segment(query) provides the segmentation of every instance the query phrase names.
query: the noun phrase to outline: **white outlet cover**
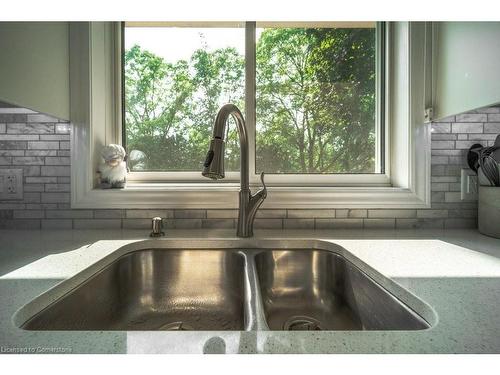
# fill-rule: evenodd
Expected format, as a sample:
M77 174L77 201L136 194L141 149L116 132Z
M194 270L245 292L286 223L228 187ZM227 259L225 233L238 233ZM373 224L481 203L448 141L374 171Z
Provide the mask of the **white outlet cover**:
M21 169L0 168L0 200L23 200L23 170Z
M461 200L466 201L476 201L478 198L478 176L473 170L465 168L461 170Z

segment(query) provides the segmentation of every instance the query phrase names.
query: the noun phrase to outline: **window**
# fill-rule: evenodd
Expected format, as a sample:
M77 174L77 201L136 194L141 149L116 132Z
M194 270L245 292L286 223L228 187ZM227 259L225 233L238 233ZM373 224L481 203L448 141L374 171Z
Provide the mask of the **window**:
M257 122L256 153L256 169L271 173L375 173L376 143L375 51L375 23L368 23L362 27L306 27L302 28L282 27L258 28L256 42L256 118Z
M245 29L240 27L160 27L139 26L125 26L124 76L125 82L125 130L125 143L131 157L130 166L132 171L200 171L209 145L214 117L219 107L224 103L233 102L244 112L245 78ZM230 125L227 140L226 166L229 171L239 171L239 151L236 128Z
M271 183L304 183L303 174L313 175L310 182L330 184L356 182L386 183L383 166L386 157L384 147L383 90L383 40L380 36L384 25L373 22L349 23L248 23L125 23L123 30L123 66L124 94L123 139L128 152L132 180L179 180L208 182L199 175L211 135L213 120L222 103L233 102L243 111L249 128L251 170L254 182L261 171L266 172ZM239 145L235 126L228 126L226 161L228 171L239 171ZM228 181L238 179L238 173L228 173Z
M243 41L235 42L244 36L244 101L240 104L244 109L249 132L251 171L267 170L268 197L265 202L265 208L425 208L430 206L430 127L424 121L427 94L431 87L432 65L432 23L390 22L386 24L362 23L262 23L248 22L243 24L233 23L202 24L196 23L146 25L165 28L198 28L197 43L199 43L199 30L225 29L224 47L241 51ZM101 147L106 144L123 142L127 147L127 132L124 102L124 55L128 27L147 26L143 24L124 24L112 22L70 22L70 91L72 132L71 207L78 208L238 208L237 159L233 159L233 171L226 174L226 183L214 183L201 177L200 169L196 168L197 158L192 158L189 164L161 164L151 166L146 163L150 151L146 142L143 151L136 147L135 160L138 164L129 175L126 190L97 190L96 168ZM277 30L292 34L302 32L302 36L323 38L320 47L328 47L329 34L343 31L355 37L352 29L362 32L374 32L374 92L370 90L371 82L360 92L358 82L349 74L344 82L337 75L341 69L329 60L323 66L313 65L306 70L310 92L308 96L293 95L286 80L290 70L270 70L281 74L268 81L268 91L275 88L286 106L298 105L297 117L290 116L274 102L266 99L264 72L259 73L259 51L264 33ZM293 162L293 155L256 151L277 146L281 140L274 141L273 137L282 137L296 129L293 118L302 119L302 113L313 113L313 123L325 141L315 143L310 165L318 169L309 168L308 162ZM349 127L352 123L364 126L369 139L361 149L363 157L340 166L318 162L322 147L350 147L354 143L337 132L326 135L327 126ZM189 142L194 139L189 124L193 124L192 113L202 113L201 106L190 107L186 121L176 123L182 131L163 131L164 136L171 142ZM333 117L338 111L355 102L366 106L362 113L351 110L342 118ZM210 53L221 47L205 31L203 47ZM187 62L182 79L173 83L191 84L194 68ZM224 95L235 95L233 88L215 99L210 94L205 97L206 102L225 101ZM321 55L309 38L301 50ZM311 112L308 104L323 104L321 100L335 100L336 106L318 105ZM356 62L354 51L361 43L353 43L347 61ZM201 100L203 91L192 89L191 101ZM341 87L342 96L332 98L327 90L336 90ZM172 153L171 158L185 162L189 157ZM258 175L250 173L251 183L259 184ZM270 46L285 49L290 47L288 42ZM360 59L373 67L373 57ZM209 125L199 125L199 129L211 129L212 114ZM262 135L266 131L268 135L262 144ZM172 80L157 84L172 85ZM269 85L277 80L280 87ZM277 52L273 52L273 58L278 58ZM169 152L159 148L158 153ZM206 150L200 147L203 156ZM153 126L149 130L155 135ZM324 121L333 118L337 121Z

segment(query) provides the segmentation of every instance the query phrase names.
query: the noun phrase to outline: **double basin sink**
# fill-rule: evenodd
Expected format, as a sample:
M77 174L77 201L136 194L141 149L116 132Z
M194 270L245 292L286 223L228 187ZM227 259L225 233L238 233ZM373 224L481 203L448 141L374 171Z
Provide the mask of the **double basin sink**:
M204 246L187 248L152 248L161 241L144 241L143 248L132 247L75 285L65 285L71 278L54 287L59 296L48 302L43 300L47 296L41 295L30 304L41 306L38 312L28 305L22 308L17 319L21 328L28 330L115 330L125 331L140 330L192 330L196 331L307 330L419 330L429 328L429 322L342 255L342 251L314 248L303 241L295 244L286 241L270 242L263 248L227 248L230 243L221 248ZM412 295L387 278L398 290L398 295Z

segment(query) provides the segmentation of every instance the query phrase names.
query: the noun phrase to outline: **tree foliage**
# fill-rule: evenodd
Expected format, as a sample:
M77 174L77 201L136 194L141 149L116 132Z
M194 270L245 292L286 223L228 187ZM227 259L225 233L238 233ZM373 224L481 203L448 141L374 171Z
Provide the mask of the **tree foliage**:
M257 138L256 155L257 169L272 173L344 173L373 172L375 151L375 45L373 29L316 29L283 28L263 30L256 47L257 85ZM146 153L146 170L200 170L209 142L213 120L218 109L224 102L232 102L244 110L244 58L233 47L209 51L203 48L195 51L189 61L182 60L171 63L135 45L125 53L125 94L127 150L136 149ZM239 151L235 126L228 126L226 157L228 170L239 170Z

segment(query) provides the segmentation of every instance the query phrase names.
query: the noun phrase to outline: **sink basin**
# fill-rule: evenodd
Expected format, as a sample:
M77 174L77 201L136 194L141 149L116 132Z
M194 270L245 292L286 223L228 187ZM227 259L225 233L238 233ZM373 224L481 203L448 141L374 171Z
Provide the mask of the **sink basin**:
M392 281L374 273L374 277L384 281L387 290L345 257L348 253L338 245L323 241L303 240L257 239L237 240L169 239L135 242L118 248L106 257L69 279L62 282L21 308L14 317L15 325L27 330L118 330L123 331L146 330L241 331L296 330L416 330L429 328L428 321L435 321L431 308ZM395 294L407 302L403 303Z
M243 288L244 264L243 256L236 252L215 250L143 250L124 255L95 275L37 314L25 323L22 328L30 330L244 330Z
M264 251L255 257L259 279L265 317L270 330L415 330L429 328L429 324L352 264L340 256L331 252L319 250Z

